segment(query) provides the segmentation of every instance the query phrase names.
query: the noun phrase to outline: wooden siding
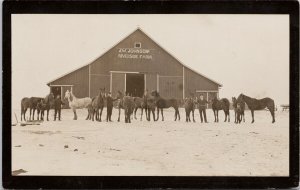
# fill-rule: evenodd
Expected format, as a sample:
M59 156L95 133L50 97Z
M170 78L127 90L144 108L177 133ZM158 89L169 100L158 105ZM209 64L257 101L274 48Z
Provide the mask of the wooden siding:
M114 97L116 96L118 91L121 91L123 94L125 91L125 74L121 73L112 73L112 96Z
M182 99L183 97L183 92L182 94L183 88L183 78L181 77L176 77L178 76L172 77L161 77L160 75L159 80L159 91L161 96L165 98L171 98Z
M89 87L88 70L88 66L85 66L75 71L56 80L50 83L50 85L74 85L73 88L73 92L75 96L79 98L88 97L89 93Z
M184 72L185 78L185 96L188 97L192 94L195 94L196 90L211 91L218 91L219 87L219 85L204 77L187 68L185 68L185 74Z
M121 42L100 57L91 64L91 74L106 74L110 71L126 71L146 73L151 73L163 75L182 75L182 66L177 60L167 53L147 36L139 30L137 30ZM138 41L143 45L141 49L145 49L150 50L149 56L150 54L153 59L140 59L122 58L118 58L119 50L123 48L134 48L134 43Z
M146 74L146 88L148 91L149 92L154 91L152 90L157 90L157 75L155 74Z
M110 75L91 75L90 78L90 96L93 97L97 96L99 94L99 90L101 87L101 89L105 88L105 91L108 92L110 91Z
M110 71L135 72L146 74L146 88L148 91L157 90L157 75L159 75L159 90L162 96L169 98L183 98L183 87L184 89L185 98L189 96L197 90L214 90L218 91L219 85L203 76L185 67L175 58L167 52L140 30L138 29L90 64L64 76L48 84L52 85L74 85L73 90L76 96L81 97L91 96L92 97L97 95L99 88L105 87L106 91L110 91L110 86L112 86L112 93L115 97L117 90L124 91L125 87L125 74L112 73L112 84L110 84ZM122 48L140 49L134 47L135 42L141 42L141 49L147 49L152 57L152 59L128 58L120 58L119 54ZM183 66L184 68L184 85L183 82Z

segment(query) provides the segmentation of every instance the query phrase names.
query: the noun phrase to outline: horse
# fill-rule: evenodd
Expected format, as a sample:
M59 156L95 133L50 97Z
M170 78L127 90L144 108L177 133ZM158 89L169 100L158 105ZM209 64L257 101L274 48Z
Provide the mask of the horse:
M86 120L91 120L93 115L93 109L92 104L91 102L90 105L89 103L87 107L88 113ZM92 100L92 102L94 101L95 97L93 97Z
M125 123L131 123L131 114L133 113L134 107L134 101L132 97L130 96L124 96L123 99L123 105L125 117Z
M175 99L165 99L159 96L161 95L156 91L153 91L152 90L151 95L154 96L157 108L157 119L155 120L156 122L159 118L159 109L161 110L162 120L163 121L164 121L163 110L163 108L168 108L173 107L175 110L175 122L177 119L177 115L178 117L178 121L180 120L180 116L178 108L179 108L179 104L177 100Z
M257 110L261 110L267 108L268 108L271 114L272 118L272 123L276 122L275 121L275 105L274 100L268 97L261 99L257 99L249 97L243 94L240 94L237 99L238 104L239 103L241 103L245 102L250 110L251 112L252 118L252 122L250 123L254 123L254 111Z
M43 98L39 103L38 101L37 108L37 120L42 119L40 120L44 120L44 112L46 109L46 103L45 105ZM40 119L39 117L40 115Z
M135 97L133 98L134 104L134 118L137 119L136 114L136 113L139 107L141 110L141 114L140 121L142 121L143 111L145 108L146 120L147 118L147 103L145 98Z
M238 103L236 97L232 97L233 106L235 114L235 123L240 123L242 119L243 121L244 123L245 121L244 111L245 109L245 102L242 102Z
M133 112L134 106L134 102L132 97L128 96L124 96L122 92L118 91L117 98L118 100L119 98L118 107L119 111L118 118L118 122L120 121L120 117L121 109L124 109L125 117L125 123L129 123L131 122L131 118L130 117Z
M92 101L92 99L88 97L82 98L76 98L72 91L67 90L65 93L65 97L64 98L68 100L69 106L73 111L74 115L74 116L73 120L77 120L77 116L76 109L78 109L87 108Z
M194 116L195 104L195 100L192 98L186 98L184 101L184 106L186 114L186 122L191 122L190 115L191 111L192 112L193 120L194 123L195 121Z
M144 100L146 103L146 115L147 121L150 121L151 119L151 114L152 112L153 120L156 121L155 119L155 115L156 101L155 97L150 94L151 93L146 92L144 95Z
M37 108L37 104L44 98L38 97L32 97L29 99L29 103L30 115L29 120L34 120L35 111Z
M24 119L24 121L26 121L26 117L25 119L27 109L30 108L30 99L26 97L24 97L21 101L21 122L22 120L22 116Z
M215 121L215 122L219 122L218 113L219 110L223 110L225 115L225 119L224 122L226 122L227 121L227 117L228 115L228 122L230 122L230 114L229 110L230 104L228 99L224 98L223 98L220 100L216 99L218 98L216 97L212 99L212 109L214 113Z
M43 100L42 99L44 106L42 108L44 113L44 110L47 110L47 121L49 121L48 116L49 118L49 111L52 107L53 109L54 103L54 99L55 101L53 93L48 94ZM39 110L38 111L39 113Z
M100 89L99 92L98 96L94 97L91 104L92 110L92 121L94 121L94 116L96 120L96 121L100 121L101 123L102 110L103 112L104 104L104 95L105 87L104 89Z

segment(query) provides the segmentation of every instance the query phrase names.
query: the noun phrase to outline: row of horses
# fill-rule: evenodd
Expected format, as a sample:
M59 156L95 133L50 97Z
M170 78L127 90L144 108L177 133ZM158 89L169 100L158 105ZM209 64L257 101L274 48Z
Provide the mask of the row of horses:
M179 110L180 102L176 99L166 99L160 96L159 92L153 90L151 93L147 93L142 97L133 97L126 95L119 91L118 90L117 96L114 100L118 100L117 105L119 111L118 116L118 122L120 119L121 109L124 109L125 122L130 124L131 120L131 115L133 114L135 119L137 119L136 114L137 110L141 108L141 113L140 120L142 120L143 114L145 109L146 120L150 121L152 116L154 121L158 121L161 113L161 120L164 121L163 109L173 107L175 111L174 120L180 120L180 115ZM232 97L232 100L235 113L235 123L241 123L242 120L245 121L245 117L244 112L246 103L251 112L252 118L252 124L254 121L254 110L261 110L266 108L270 111L272 118L272 123L276 122L275 121L275 105L274 101L270 98L266 98L260 99L251 98L243 94L239 94L238 98ZM73 109L74 115L74 119L77 119L76 109L85 107L88 108L88 115L86 119L101 121L102 112L104 107L105 97L105 89L100 89L98 95L88 101L82 101L85 99L81 99L81 101L86 103L80 103L80 99L77 99L72 92L67 91L65 97L66 99L75 99L76 104L68 104ZM226 121L230 122L230 111L229 113L230 104L229 100L226 98L219 99L215 97L210 101L215 118L215 122L219 122L218 112L223 109L225 116L225 123ZM184 102L184 106L186 114L186 121L191 121L190 116L191 112L193 117L193 121L195 121L194 116L194 111L197 106L197 98L191 98L186 98ZM155 117L155 108L157 112Z
M142 120L144 109L145 111L146 119L150 122L152 116L154 121L158 121L160 113L162 121L164 121L163 109L173 107L175 111L174 120L180 120L180 115L179 111L180 103L177 99L166 99L160 96L159 92L153 90L151 93L147 93L142 97L133 97L126 95L119 91L118 92L116 98L113 100L117 100L117 106L119 111L118 116L118 121L120 121L121 109L124 109L125 123L131 123L131 115L134 115L134 118L137 119L136 114L137 110L141 108L141 113L140 120ZM104 89L100 89L98 95L92 98L87 97L85 98L77 98L72 91L66 91L64 98L68 100L69 106L74 111L74 121L77 117L76 109L87 108L88 114L85 120L100 121L107 96ZM245 120L244 112L246 103L251 112L252 120L252 124L254 121L254 110L261 110L266 108L270 111L272 118L272 123L275 123L275 104L273 99L269 98L257 99L249 97L241 93L237 98L233 97L232 100L233 106L235 113L235 123L240 123ZM23 114L24 121L27 108L30 108L30 119L34 119L34 113L36 109L38 112L38 120L41 113L41 119L43 119L44 111L47 110L47 121L48 119L49 111L54 100L54 95L51 93L44 98L38 98L34 97L28 98L23 98L21 102L21 121ZM219 99L215 97L210 101L214 115L215 122L219 122L218 112L223 109L225 116L224 122L230 122L230 111L229 113L230 104L229 100L226 98ZM191 113L194 121L194 111L197 106L197 97L191 97L184 100L184 106L186 114L186 120L187 122L191 121L190 117ZM31 113L33 110L33 118L31 118ZM155 109L157 110L155 115Z

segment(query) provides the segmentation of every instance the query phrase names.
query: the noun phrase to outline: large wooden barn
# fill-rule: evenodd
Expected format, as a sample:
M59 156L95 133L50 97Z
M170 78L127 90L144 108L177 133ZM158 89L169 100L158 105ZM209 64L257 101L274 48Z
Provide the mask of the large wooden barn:
M66 90L72 90L77 97L93 97L97 95L100 88L104 88L115 96L118 90L128 93L132 95L141 97L146 89L149 91L157 90L162 97L169 98L183 99L192 95L196 95L203 94L208 99L218 95L218 91L221 86L218 82L214 81L186 66L159 45L139 28L133 32L92 62L78 69L68 73L56 79L51 81L47 84L55 95L60 95L63 97Z

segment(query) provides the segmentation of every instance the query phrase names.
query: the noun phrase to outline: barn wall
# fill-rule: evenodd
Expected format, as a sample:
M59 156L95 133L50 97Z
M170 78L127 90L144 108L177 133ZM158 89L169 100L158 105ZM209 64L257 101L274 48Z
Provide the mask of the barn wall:
M99 94L99 90L101 87L101 89L105 88L105 90L107 93L110 89L110 75L96 75L94 74L90 76L90 96L93 97L97 96Z
M89 84L90 86L90 96L93 97L97 95L100 88L105 88L108 92L110 89L110 71L137 72L142 73L146 75L146 90L151 91L157 89L157 75L159 75L159 90L162 96L168 98L183 98L183 88L185 88L185 97L189 96L197 90L205 90L209 91L214 90L218 91L218 84L217 84L187 68L184 69L184 85L183 82L183 65L146 35L141 30L137 30L130 35L90 64L79 69L51 83L51 84L62 85L74 85L73 89L76 96L81 97L89 96ZM113 73L112 78L113 96L115 96L117 91L119 90L123 92L125 87L124 82L124 74ZM137 49L143 49L149 51L148 53L128 53L132 55L147 55L149 58L126 58L123 56L119 56L126 54L126 49L136 50ZM141 42L141 48L134 48L135 42ZM90 85L89 82L89 71L90 73Z
M73 88L73 92L75 96L79 98L88 97L89 93L89 87L88 70L88 66L85 66L69 74L64 76L61 78L50 83L50 85L74 85Z
M125 93L125 74L123 73L112 73L112 83L113 87L112 92L112 96L114 97L116 96L118 91L121 91L124 95Z
M215 83L202 76L187 68L186 67L184 72L185 78L185 96L188 97L192 95L193 94L195 94L196 90L214 91L218 91L219 87L218 84Z
M161 48L149 38L139 30L136 31L103 55L91 64L91 74L107 74L111 71L126 71L146 73L150 74L169 75L182 75L182 67L180 63L174 58L168 54ZM149 53L145 55L152 56L152 59L130 58L120 58L119 55L124 53L119 52L124 48L134 48L134 42L141 42L141 49L149 50ZM139 55L143 55L145 54L137 54Z
M146 74L146 88L148 91L149 92L154 91L152 90L157 90L157 75L155 74Z
M171 98L182 99L183 97L183 77L173 76L174 77L166 76L160 76L159 79L159 92L161 96L167 98Z

